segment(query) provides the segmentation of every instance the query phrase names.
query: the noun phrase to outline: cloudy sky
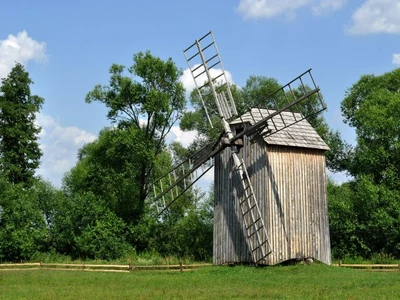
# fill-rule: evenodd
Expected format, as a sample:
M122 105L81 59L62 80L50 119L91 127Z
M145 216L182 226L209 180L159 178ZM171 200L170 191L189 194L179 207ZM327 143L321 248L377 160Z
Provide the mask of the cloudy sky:
M213 0L191 1L176 0L166 1L149 0L145 1L91 1L33 1L21 0L2 3L0 23L0 77L5 77L16 62L24 64L35 83L31 90L46 100L37 122L42 126L41 144L44 154L39 174L59 186L64 173L75 164L77 151L82 145L95 139L100 129L111 124L106 120L106 109L100 104L86 104L84 100L86 93L99 83L106 84L108 80L108 70L112 63L131 65L133 53L147 50L164 59L171 57L183 71L187 67L182 50L209 31L213 30L225 67L234 83L242 87L250 75L262 75L276 78L282 85L309 68L313 68L313 74L323 93L329 110L324 114L331 127L340 131L347 141L354 143L354 131L343 124L340 112L340 103L347 89L364 74L382 74L400 66L400 0L237 0L217 1ZM182 133L178 128L174 128L169 139L189 142L194 133ZM182 80L189 89L194 86L185 71Z

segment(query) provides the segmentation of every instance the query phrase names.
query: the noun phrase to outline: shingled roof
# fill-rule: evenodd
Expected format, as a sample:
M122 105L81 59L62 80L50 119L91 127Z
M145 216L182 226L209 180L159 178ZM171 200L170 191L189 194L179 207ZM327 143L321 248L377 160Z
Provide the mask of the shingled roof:
M271 130L271 133L264 135L264 139L267 144L274 145L278 145L307 148L325 150L329 150L329 148L315 130L300 113L283 112L271 118L268 122L268 130ZM275 110L253 108L248 112L241 116L243 117L234 120L229 124L239 124L246 121L252 125L271 114L275 112ZM284 129L285 125L293 124ZM265 134L267 129L263 131Z

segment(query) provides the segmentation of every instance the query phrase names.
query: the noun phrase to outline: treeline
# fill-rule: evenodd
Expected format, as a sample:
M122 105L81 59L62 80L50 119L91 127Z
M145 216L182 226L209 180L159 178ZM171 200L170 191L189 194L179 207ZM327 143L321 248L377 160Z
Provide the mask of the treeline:
M151 182L169 170L174 163L187 156L206 143L215 140L220 132L219 126L210 127L198 94L192 93L190 98L192 110L186 111L185 91L179 80L181 73L171 59L164 61L147 52L134 54L132 67L126 68L120 65L111 65L109 84L95 86L86 96L87 104L96 101L104 104L108 110L107 118L113 122L113 126L102 130L96 140L79 149L77 164L64 176L61 189L34 175L42 155L38 142L39 129L35 124L35 117L45 100L30 93L31 80L21 64L17 64L0 86L0 261L18 261L31 259L42 253L65 255L75 259L120 259L136 253L155 253L159 255L210 261L212 255L213 205L213 193L203 194L194 189L180 198L162 215L158 216L151 197ZM339 133L330 129L322 114L314 116L308 120L332 149L327 152L327 164L330 171L346 171L353 179L340 185L328 180L328 196L332 251L335 258L354 257L370 258L377 255L400 258L400 69L380 76L364 76L348 90L342 103L342 112L345 122L356 129L357 144L352 146L343 141ZM251 76L244 87L233 86L232 90L239 112L244 112L249 106L271 107L286 99L270 99L266 96L280 87L275 79L259 76ZM178 120L183 130L197 130L198 134L193 144L186 148L177 143L166 145L166 137ZM312 100L297 108L303 113L318 110L319 101ZM214 101L204 96L205 103L212 108ZM210 119L219 119L211 111Z
M138 253L148 252L166 256L183 257L198 261L210 261L212 251L212 216L211 203L207 197L194 190L183 197L159 218L147 194L152 180L169 169L174 162L165 145L165 137L182 114L186 101L183 87L179 81L179 72L172 60L164 61L147 53L138 53L134 58L134 65L128 70L130 76L123 76L124 66L112 65L109 86L96 86L86 97L87 102L102 101L109 109L108 118L115 123L115 127L102 130L97 140L79 150L77 164L64 176L61 188L55 188L49 183L34 176L42 153L38 143L39 128L35 125L35 118L44 100L30 93L31 80L21 64L17 64L7 78L3 79L0 89L0 261L14 261L29 260L41 253L60 254L76 259L122 259L127 255L131 257ZM132 78L142 78L139 82Z

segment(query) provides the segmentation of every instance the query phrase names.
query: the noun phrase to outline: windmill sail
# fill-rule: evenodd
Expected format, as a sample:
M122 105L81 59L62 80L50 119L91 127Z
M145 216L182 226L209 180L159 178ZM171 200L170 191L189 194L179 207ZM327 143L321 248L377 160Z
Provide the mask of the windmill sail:
M166 209L188 190L205 174L214 166L213 156L208 155L212 152L213 144L209 144L193 155L174 166L169 172L163 175L153 182L152 186L153 188L154 203L156 206L158 215L162 214Z
M232 118L237 115L237 111L215 41L213 34L210 32L183 51L196 84L199 95L201 99L210 122L212 124L207 111L207 107L202 97L202 88L207 87L212 95L216 105L221 122L225 132L225 139L232 140L234 136L230 128L228 121ZM243 189L245 193L245 201L240 205L247 233L247 240L254 264L263 260L271 251L269 240L266 230L262 216L258 208L258 202L253 192L253 188L243 161L240 160L237 154L237 146L231 143L232 154L232 158ZM223 76L225 80L222 87L218 87L217 80ZM193 59L198 59L200 63L193 65ZM195 49L193 53L189 56L186 54L192 50ZM203 84L198 82L203 75ZM213 77L213 73L219 74Z
M276 109L253 108L239 118L245 129L229 141L232 143L246 135L255 138L262 136L269 136L285 129L305 119L315 115L326 109L326 106L321 96L320 91L315 82L310 69L309 69L279 89L267 98L272 99L282 99L284 104L279 109L275 100L275 105ZM307 112L301 104L308 101L315 101L314 105L310 105ZM238 123L237 120L231 123ZM287 117L289 113L291 116Z
M213 126L209 113L210 108L203 97L208 94L212 94L218 110L218 114L227 120L231 119L232 117L237 116L237 112L230 88L227 76L222 63L214 37L211 31L210 32L195 42L183 51L191 74L197 89L198 94L204 107L206 114L211 126Z

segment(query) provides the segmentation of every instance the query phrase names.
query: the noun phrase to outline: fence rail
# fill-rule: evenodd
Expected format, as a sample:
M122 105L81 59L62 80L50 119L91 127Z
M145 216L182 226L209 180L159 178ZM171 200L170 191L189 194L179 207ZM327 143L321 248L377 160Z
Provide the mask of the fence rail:
M400 273L400 261L396 264L343 264L341 261L337 264L332 264L332 266L340 267L344 267L358 269L364 269L372 271L399 271Z
M197 269L203 267L212 266L212 264L189 264L187 265L182 263L178 264L170 265L121 265L95 264L87 264L83 263L79 264L51 263L45 263L40 262L36 263L20 263L0 264L0 271L23 270L65 270L78 271L101 272L119 272L128 273L133 271L156 270L166 270L185 271Z

